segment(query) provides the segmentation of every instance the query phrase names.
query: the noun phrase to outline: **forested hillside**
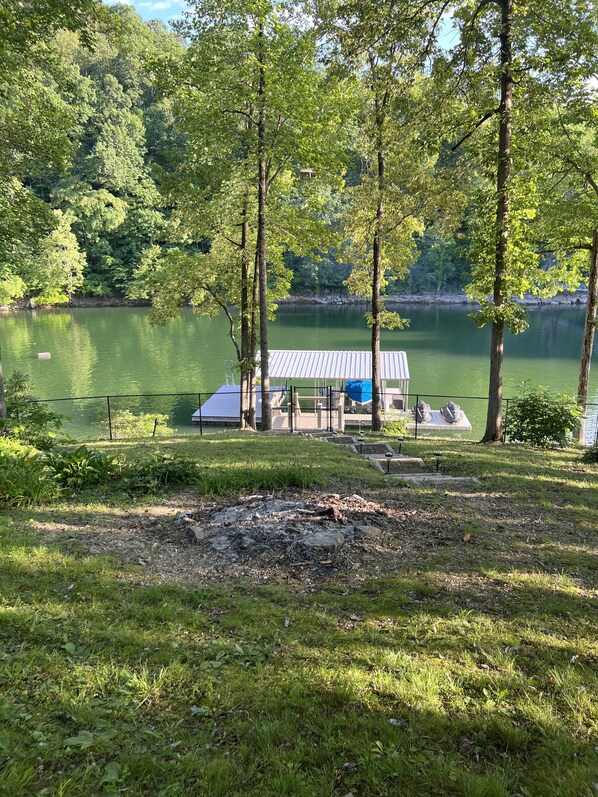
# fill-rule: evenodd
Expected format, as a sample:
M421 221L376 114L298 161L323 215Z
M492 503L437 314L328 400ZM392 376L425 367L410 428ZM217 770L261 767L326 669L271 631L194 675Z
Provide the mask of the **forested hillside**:
M180 46L162 24L145 25L129 6L111 8L105 31L97 31L91 49L76 32L58 31L51 43L41 77L48 100L59 112L69 142L63 163L31 164L22 182L26 191L38 204L40 238L22 242L18 252L4 262L0 301L8 301L23 294L35 296L39 303L64 301L75 291L94 297L124 293L143 251L154 242L163 242L167 212L159 192L160 168L166 166L169 150L177 145L169 99L158 94L152 84L149 63ZM54 219L54 228L44 234L43 223Z
M136 286L135 273L151 247L169 248L172 236L167 229L173 205L165 186L173 172L185 173L185 134L175 121L176 84L163 79L164 64L176 62L182 55L185 40L159 23L144 23L129 5L107 8L103 25L94 33L92 46L77 33L59 30L23 80L35 74L33 93L22 97L24 115L28 103L45 103L35 121L45 118L50 138L52 125L57 125L69 141L57 160L47 156L49 147L28 162L19 185L19 205L25 214L35 208L35 223L25 236L18 234L0 254L0 304L31 297L39 304L65 302L75 293L90 297L125 296ZM416 238L417 253L404 279L389 281L389 291L439 292L463 289L469 277L466 224L446 237L431 230ZM335 251L301 254L286 246L281 256L292 273L292 292L343 292L352 266ZM348 148L343 169L349 182L358 174L358 155ZM329 224L336 225L335 212L329 211Z

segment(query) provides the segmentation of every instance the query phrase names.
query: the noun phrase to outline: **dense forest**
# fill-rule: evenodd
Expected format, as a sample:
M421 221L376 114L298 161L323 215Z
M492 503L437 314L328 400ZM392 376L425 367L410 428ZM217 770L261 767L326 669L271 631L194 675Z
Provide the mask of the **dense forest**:
M68 151L60 163L47 163L37 156L24 173L21 188L28 193L20 199L37 206L37 221L32 236L3 252L0 264L0 304L27 297L41 304L67 301L74 292L86 296L126 296L133 290L137 270L152 246L168 248L174 239L169 224L176 201L168 179L176 171L185 173L186 136L182 120L176 116L177 90L164 76L164 66L182 57L186 38L169 30L161 22L143 23L131 6L119 5L108 8L102 25L95 31L92 46L77 33L58 29L50 44L46 60L36 66L37 77L43 86L44 100L61 117L60 126L68 137ZM470 275L465 225L445 238L431 230L416 237L416 250L406 276L388 286L393 292L462 290ZM291 271L293 292L345 292L351 266L332 246L329 251L300 255L290 247L283 252L284 265ZM359 156L348 136L345 158L340 165L344 177L355 180L359 170ZM333 207L328 216L331 226L339 222Z

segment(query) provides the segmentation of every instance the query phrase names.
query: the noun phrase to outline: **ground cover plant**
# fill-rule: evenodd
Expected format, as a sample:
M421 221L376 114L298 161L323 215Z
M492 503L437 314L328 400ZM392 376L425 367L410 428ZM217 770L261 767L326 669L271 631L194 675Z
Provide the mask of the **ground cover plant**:
M342 797L346 795L592 797L598 777L598 691L597 596L598 468L573 450L535 451L524 446L492 448L442 441L442 471L480 477L480 484L407 488L399 479L387 480L357 456L317 441L231 434L155 447L194 460L216 479L219 472L263 469L295 459L300 469L312 462L324 489L302 491L307 496L359 493L398 520L388 534L410 542L386 573L335 568L334 562L312 568L310 580L287 574L259 581L193 580L126 557L116 544L110 557L96 555L82 544L90 530L116 542L123 520L138 517L140 529L151 512L166 523L184 506L204 500L194 487L181 496L82 493L69 502L0 513L0 755L0 793L8 795L279 795ZM403 447L433 468L438 441L409 441ZM147 448L124 443L101 448L112 456L146 459ZM236 497L209 499L228 506Z

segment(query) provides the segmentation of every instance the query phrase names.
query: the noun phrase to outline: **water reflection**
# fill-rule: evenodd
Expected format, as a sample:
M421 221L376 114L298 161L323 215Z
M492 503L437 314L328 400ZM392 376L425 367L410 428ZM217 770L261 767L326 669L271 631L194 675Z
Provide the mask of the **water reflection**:
M41 397L141 393L193 392L213 390L224 382L224 362L234 356L225 318L196 318L190 310L161 329L149 326L147 308L91 308L5 314L0 321L0 337L6 374L17 368L30 374ZM489 330L478 330L468 316L468 307L425 307L401 306L400 313L411 321L406 330L382 331L382 348L387 350L404 349L408 353L412 379L412 392L481 395L487 391ZM521 336L506 336L505 391L512 396L525 379L561 390L575 391L584 314L582 306L563 308L540 308L529 314L529 329ZM283 307L271 329L272 348L369 349L370 333L363 316L366 307ZM598 401L598 356L595 352L591 395ZM37 351L51 351L51 361L37 360Z

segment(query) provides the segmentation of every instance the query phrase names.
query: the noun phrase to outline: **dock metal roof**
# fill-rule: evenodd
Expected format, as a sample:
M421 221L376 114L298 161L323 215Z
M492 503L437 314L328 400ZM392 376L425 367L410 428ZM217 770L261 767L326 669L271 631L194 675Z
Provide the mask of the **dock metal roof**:
M318 379L322 380L371 379L371 365L372 357L370 351L333 351L311 350L270 350L269 365L270 377L274 379ZM382 351L381 356L381 380L410 380L406 353L402 351Z

